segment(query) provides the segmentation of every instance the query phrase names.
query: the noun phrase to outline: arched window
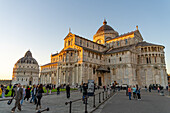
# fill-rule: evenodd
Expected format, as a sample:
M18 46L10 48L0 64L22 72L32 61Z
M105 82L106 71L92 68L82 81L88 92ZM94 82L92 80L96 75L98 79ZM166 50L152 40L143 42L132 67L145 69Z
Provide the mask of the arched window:
M82 40L80 40L80 45L82 45Z
M93 74L95 74L95 68L93 68Z
M122 61L122 58L120 56L119 61Z

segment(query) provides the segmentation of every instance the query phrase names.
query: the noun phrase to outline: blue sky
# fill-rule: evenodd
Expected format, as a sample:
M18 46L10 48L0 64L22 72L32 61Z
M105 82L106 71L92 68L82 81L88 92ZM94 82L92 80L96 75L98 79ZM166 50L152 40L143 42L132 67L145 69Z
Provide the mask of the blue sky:
M138 25L141 33L145 41L151 42L157 44L161 44L165 46L165 52L167 68L168 74L170 71L170 59L167 59L170 57L170 53L168 50L170 47L170 38L169 34L170 30L170 2L167 0L144 0L140 1L134 0L88 0L84 1L80 0L0 0L0 63L0 79L11 79L12 75L13 67L17 60L24 56L25 52L30 49L34 57L40 65L50 62L50 55L62 49L64 44L64 40L63 40L69 31L69 27L71 28L71 32L89 39L92 40L94 35L99 27L101 26L104 18L105 18L110 26L121 34L129 32L135 30L135 26Z

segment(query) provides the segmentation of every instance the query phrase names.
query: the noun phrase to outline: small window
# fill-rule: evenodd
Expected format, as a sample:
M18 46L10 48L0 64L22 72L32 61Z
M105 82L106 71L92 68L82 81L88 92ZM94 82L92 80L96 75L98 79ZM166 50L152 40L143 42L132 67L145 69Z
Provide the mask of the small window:
M100 46L98 46L98 50L100 50Z
M93 44L93 48L94 50L94 46Z
M109 62L110 64L110 60L109 58Z
M119 46L119 41L117 41L117 46Z
M122 61L122 58L120 56L119 61Z
M19 82L19 77L18 80Z
M88 46L88 41L87 43L87 48Z
M95 68L93 68L93 74L95 74Z
M22 80L23 82L23 77Z
M127 39L125 39L125 44L127 44Z
M71 57L73 55L71 51Z
M82 45L82 40L80 40L80 45Z

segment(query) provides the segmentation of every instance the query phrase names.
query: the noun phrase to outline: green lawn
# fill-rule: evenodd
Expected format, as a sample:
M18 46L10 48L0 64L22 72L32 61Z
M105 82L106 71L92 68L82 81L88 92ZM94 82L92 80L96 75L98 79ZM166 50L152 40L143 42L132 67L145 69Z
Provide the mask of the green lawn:
M9 91L7 95L4 96L6 97L10 97L12 92L10 88L9 89L9 85L7 88ZM45 87L43 87L44 93L47 93L47 91ZM52 92L57 92L57 89L52 89ZM61 93L63 91L66 91L66 89L60 89ZM72 88L69 90L78 90L76 88ZM1 99L1 94L0 97Z

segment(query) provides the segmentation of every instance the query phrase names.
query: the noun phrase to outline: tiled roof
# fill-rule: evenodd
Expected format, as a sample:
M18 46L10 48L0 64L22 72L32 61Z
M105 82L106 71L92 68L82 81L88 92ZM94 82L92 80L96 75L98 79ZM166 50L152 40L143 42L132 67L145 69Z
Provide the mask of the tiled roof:
M81 46L82 45L75 44L80 47L81 47L85 50L91 51L96 53L103 54L105 52L102 52L95 50L85 47Z
M149 43L145 41L144 42L140 42L135 46L162 46L165 47L163 45L159 45L151 43Z
M53 63L49 63L41 66L45 66L53 64L57 64L59 62L55 62Z
M131 45L130 45L122 47L109 49L109 50L104 53L106 54L117 53L118 52L129 51L134 45L135 44Z
M106 47L105 45L99 44L90 40L87 39L79 36L78 35L74 35L85 40L89 41L93 43L101 46Z

